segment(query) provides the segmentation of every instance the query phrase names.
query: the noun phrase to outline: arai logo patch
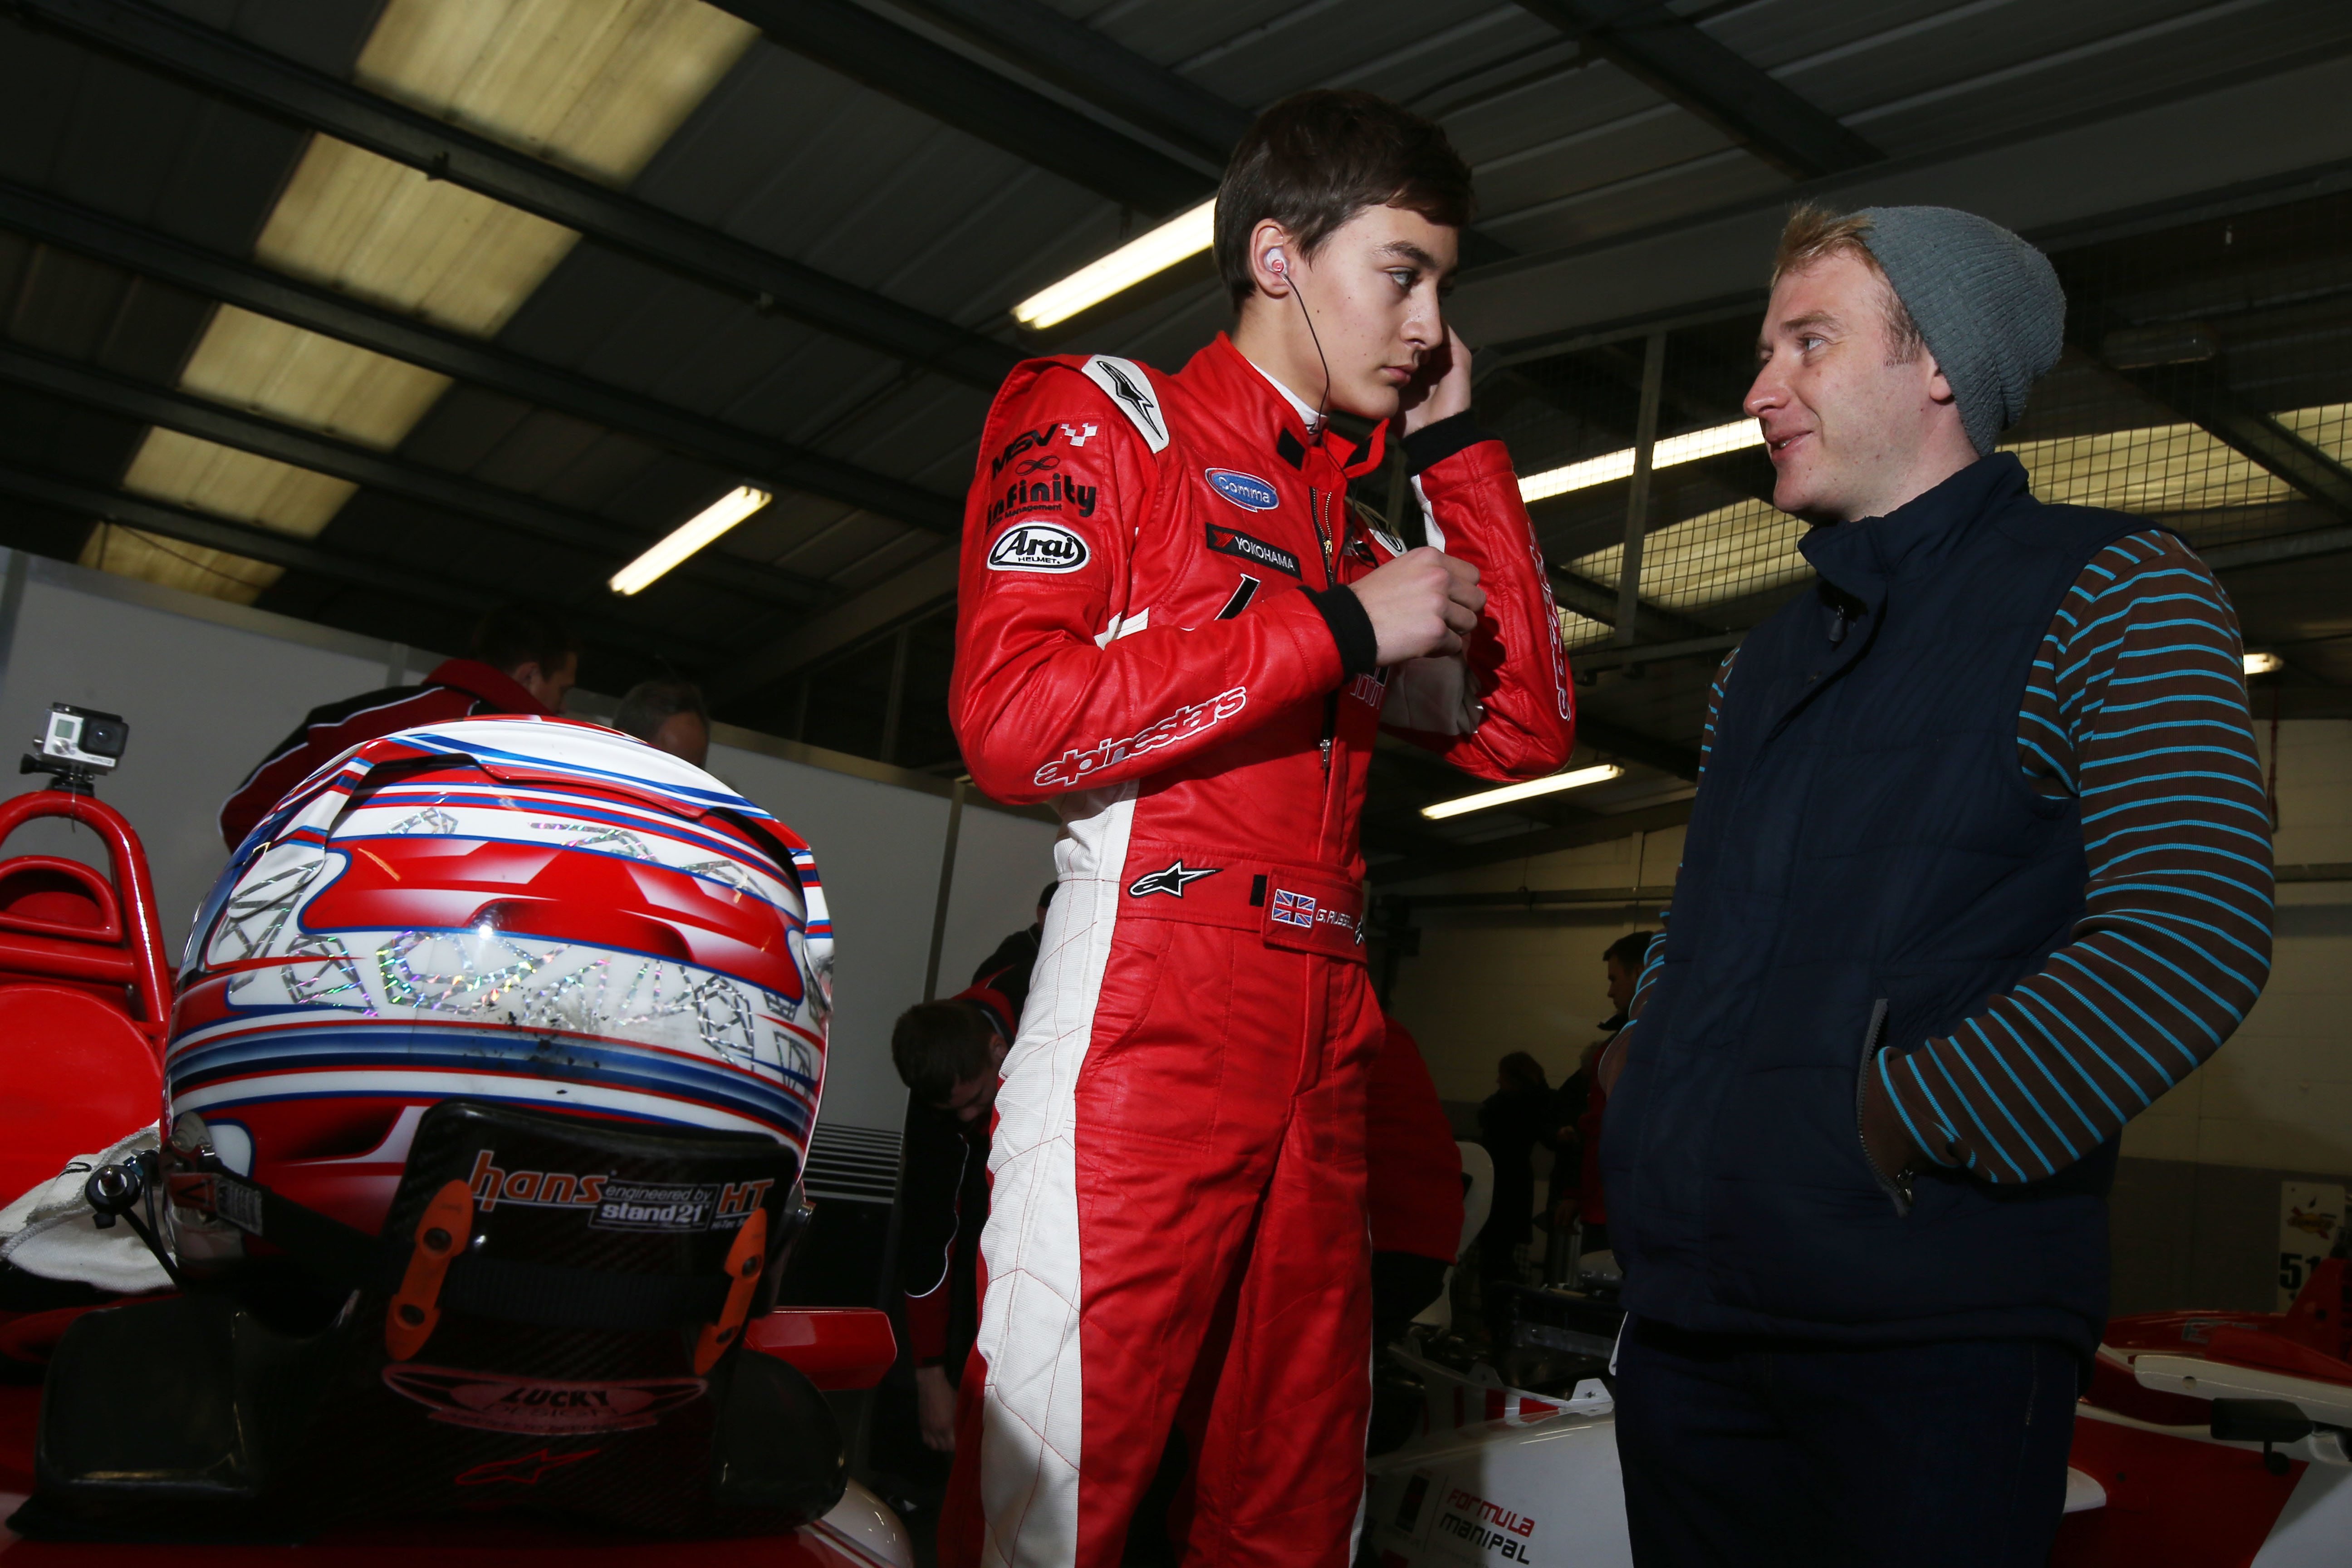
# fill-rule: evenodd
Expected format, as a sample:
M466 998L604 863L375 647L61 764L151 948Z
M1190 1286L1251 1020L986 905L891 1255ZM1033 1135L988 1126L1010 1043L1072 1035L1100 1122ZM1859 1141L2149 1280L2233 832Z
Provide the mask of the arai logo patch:
M1279 496L1270 483L1254 476L1229 469L1209 468L1204 470L1204 479L1221 496L1236 505L1254 511L1272 510L1279 505Z
M992 545L986 563L990 570L1059 574L1076 571L1086 564L1089 555L1084 541L1070 530L1050 523L1023 523L1009 529Z

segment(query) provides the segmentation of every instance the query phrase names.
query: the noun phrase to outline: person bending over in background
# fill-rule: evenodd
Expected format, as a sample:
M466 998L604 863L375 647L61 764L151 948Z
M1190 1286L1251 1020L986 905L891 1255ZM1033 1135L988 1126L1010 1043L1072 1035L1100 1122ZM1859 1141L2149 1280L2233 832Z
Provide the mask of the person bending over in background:
M1945 208L1893 206L1841 217L1801 208L1784 229L1749 397L1777 472L1775 505L1818 523L1801 547L1820 577L1723 662L1707 705L1704 767L1664 937L1649 958L1608 1111L1601 1160L1631 1323L1620 1347L1617 1432L1639 1563L1865 1563L1998 1568L2042 1563L2060 1520L2075 1393L2107 1311L2107 1194L2124 1124L2209 1057L2246 1016L2268 974L2273 857L2233 611L2208 569L2178 536L2126 514L2038 503L2021 462L1994 447L2063 343L2064 296L2042 254L1986 219Z
M925 1446L944 1453L954 1449L956 1392L979 1318L976 1277L979 1237L989 1210L987 1163L992 1107L1003 1061L1014 1034L1019 1005L1000 984L1026 993L1026 971L980 981L956 996L908 1008L895 1023L891 1041L893 1063L910 1092L904 1135L904 1172L899 1194L899 1267L910 1352L914 1360L919 1431Z
M1095 1567L1118 1562L1129 1518L1180 1421L1194 1462L1179 1534L1204 1558L1344 1565L1362 1492L1370 1334L1364 1160L1365 1078L1384 1030L1364 962L1360 820L1367 765L1381 723L1478 776L1518 780L1554 772L1570 746L1572 701L1548 584L1506 451L1470 418L1470 355L1440 314L1471 200L1469 171L1435 125L1365 92L1316 91L1270 108L1239 141L1216 200L1214 254L1237 321L1172 376L1103 354L1032 360L1014 369L988 416L967 506L950 715L973 779L1000 802L1054 802L1065 824L1033 996L999 1090L980 1342L987 1405L979 1463L992 1562ZM1438 547L1411 548L1349 501L1350 478L1375 471L1393 420ZM1327 427L1332 413L1373 422L1362 450Z
M645 680L633 687L621 700L612 726L698 767L706 766L710 738L709 719L703 694L695 683L676 677Z
M317 708L246 777L220 808L219 826L228 848L235 850L287 792L316 770L362 742L418 725L493 714L559 715L578 672L578 645L564 624L548 612L510 604L487 612L474 628L467 657L442 661L419 684L383 689Z
M1034 924L1007 935L972 973L972 982L978 984L987 976L1015 969L1020 973L1020 994L1025 1002L1029 978L1038 956L1040 938L1046 914L1058 885L1050 881L1040 890L1035 906ZM1019 1010L1016 1005L1013 1019L1016 1030L1019 1023Z
M1530 1241L1535 1207L1533 1151L1538 1145L1555 1151L1562 1118L1559 1100L1540 1063L1528 1052L1515 1051L1502 1057L1497 1063L1497 1091L1482 1102L1477 1112L1480 1142L1493 1161L1495 1186L1488 1216L1477 1238L1483 1312L1496 1350L1507 1349L1515 1304L1510 1286L1522 1281L1517 1249Z

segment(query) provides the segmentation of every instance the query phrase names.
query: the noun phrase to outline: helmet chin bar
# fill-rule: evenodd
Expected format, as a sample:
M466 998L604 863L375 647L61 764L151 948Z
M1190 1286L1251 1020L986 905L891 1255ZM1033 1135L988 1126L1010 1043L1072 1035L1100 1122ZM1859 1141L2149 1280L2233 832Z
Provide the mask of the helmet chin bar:
M840 1434L824 1397L791 1365L744 1347L744 1323L772 1304L783 1263L807 1216L793 1152L764 1136L635 1126L457 1099L424 1112L380 1237L300 1205L225 1167L194 1117L179 1119L168 1153L104 1168L89 1183L94 1208L153 1236L157 1186L166 1188L176 1236L215 1242L224 1228L248 1244L241 1262L216 1247L209 1269L174 1268L186 1294L126 1304L78 1321L56 1352L43 1407L37 1490L13 1528L47 1538L290 1539L337 1524L470 1510L510 1498L612 1526L699 1536L777 1531L824 1515L847 1480ZM299 1278L319 1310L289 1314L283 1288Z

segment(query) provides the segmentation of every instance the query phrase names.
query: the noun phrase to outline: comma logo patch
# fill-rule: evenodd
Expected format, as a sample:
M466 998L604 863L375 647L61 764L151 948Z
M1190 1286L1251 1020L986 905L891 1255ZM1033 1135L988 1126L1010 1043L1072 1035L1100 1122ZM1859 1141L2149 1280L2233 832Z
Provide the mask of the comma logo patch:
M1255 476L1224 468L1208 468L1203 471L1207 481L1221 496L1236 505L1253 511L1274 510L1280 503L1279 495L1270 483Z
M1087 563L1088 552L1085 542L1072 531L1051 523L1023 523L1009 529L992 545L986 563L991 571L1066 574L1078 570Z

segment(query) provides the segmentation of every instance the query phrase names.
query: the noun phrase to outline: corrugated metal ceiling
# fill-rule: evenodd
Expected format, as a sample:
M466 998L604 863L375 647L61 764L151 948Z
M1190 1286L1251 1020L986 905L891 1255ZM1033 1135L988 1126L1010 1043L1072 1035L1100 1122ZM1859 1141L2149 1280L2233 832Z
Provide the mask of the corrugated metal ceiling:
M1173 365L1223 323L1222 293L1199 267L1041 340L1023 339L1005 316L1012 302L1107 250L1151 217L767 38L751 46L629 184L641 200L1024 351L1083 345ZM1056 10L1244 110L1316 84L1370 87L1440 117L1480 174L1483 233L1525 258L1781 196L1792 181L1724 130L1521 5L1403 0L1055 0ZM1917 160L2185 94L2352 49L2352 10L2336 0L1764 0L1672 8L1894 159ZM574 247L495 333L500 349L950 497L961 489L987 394L592 240ZM10 19L0 21L0 178L233 256L249 256L310 137L287 124ZM652 538L742 475L698 456L459 382L399 442L400 459L601 517ZM747 658L801 616L752 585L677 574L625 605L599 600L610 553L546 543L363 485L324 528L320 544L589 605L689 647L721 643ZM69 252L0 232L0 295L10 342L169 386L213 312L202 299ZM787 568L850 598L947 548L939 533L836 500L790 491L716 547L728 557ZM346 80L376 21L375 0L180 0L170 8ZM0 383L7 459L113 488L142 437L139 421L48 401ZM451 612L373 599L293 571L261 602L422 645L455 640ZM867 3L993 71L1002 58L957 34L920 0ZM70 516L5 500L12 537L58 541L78 526ZM605 647L601 682L616 685L647 667L640 653ZM771 689L742 716L780 724L790 700Z

